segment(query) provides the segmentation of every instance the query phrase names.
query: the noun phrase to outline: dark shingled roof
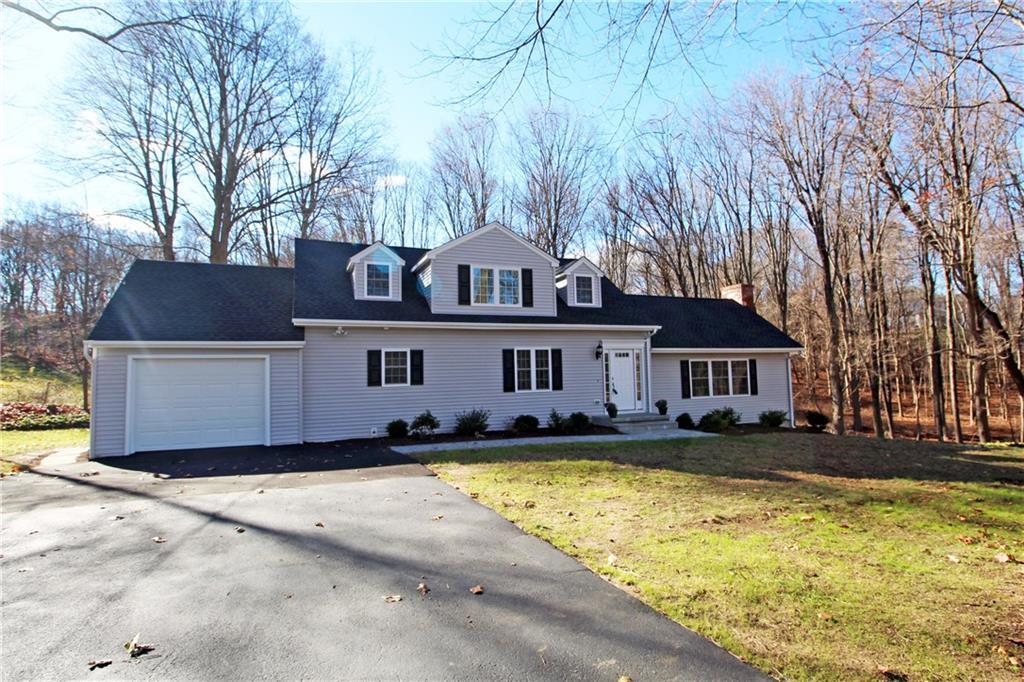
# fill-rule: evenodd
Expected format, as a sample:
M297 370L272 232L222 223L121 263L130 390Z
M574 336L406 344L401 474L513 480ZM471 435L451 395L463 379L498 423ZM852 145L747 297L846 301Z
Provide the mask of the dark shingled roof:
M291 325L293 293L293 270L281 268L140 260L133 264L90 334L88 340L149 341L302 341L305 330Z
M659 325L663 327L652 339L653 346L667 348L799 348L799 344L752 311L731 300L627 295L606 279L602 279L602 306L598 308L568 306L559 297L557 316L520 316L448 314L431 314L428 302L417 292L416 277L410 270L428 250L408 247L389 247L407 263L402 272L402 302L356 300L353 294L352 276L346 270L349 259L369 245L297 239L295 243L295 317L305 319L560 324L615 325Z
M651 342L655 348L799 348L799 344L752 311L731 300L628 295L603 278L601 308L567 306L559 297L557 316L505 316L489 314L431 314L429 304L419 293L411 268L428 250L390 246L407 263L403 271L403 300L399 302L356 300L353 295L352 277L346 270L349 258L368 245L297 239L295 245L296 269L140 260L134 263L89 336L90 341L302 341L304 329L292 325L291 318L381 321L444 322L662 326Z

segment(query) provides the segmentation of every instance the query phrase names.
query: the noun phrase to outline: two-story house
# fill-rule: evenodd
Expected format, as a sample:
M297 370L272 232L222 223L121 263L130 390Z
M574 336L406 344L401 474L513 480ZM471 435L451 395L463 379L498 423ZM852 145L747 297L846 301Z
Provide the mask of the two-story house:
M449 431L458 412L475 408L489 410L494 429L519 414L535 414L543 423L550 410L604 414L604 403L614 402L621 413L652 412L655 400L668 400L670 417L686 411L695 419L715 407L732 406L749 422L770 408L792 412L790 355L800 349L798 344L754 312L750 285L731 286L719 300L623 294L592 261L554 259L500 224L493 223L432 250L296 239L294 269L139 260L131 267L85 344L92 360L92 456L120 456L141 451L259 444L272 445L382 436L389 420L412 417L429 408Z

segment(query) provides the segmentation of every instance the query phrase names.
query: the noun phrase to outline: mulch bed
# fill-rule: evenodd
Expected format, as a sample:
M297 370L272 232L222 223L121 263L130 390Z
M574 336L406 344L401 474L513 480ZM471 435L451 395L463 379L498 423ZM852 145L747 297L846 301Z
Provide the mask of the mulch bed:
M619 432L612 428L598 425L591 425L586 429L572 434L564 433L556 433L549 429L542 428L529 432L523 432L504 430L490 431L484 432L483 437L463 436L450 433L440 433L425 437L388 438L382 439L389 445L409 445L439 443L447 443L542 437L569 437L585 435L615 435Z

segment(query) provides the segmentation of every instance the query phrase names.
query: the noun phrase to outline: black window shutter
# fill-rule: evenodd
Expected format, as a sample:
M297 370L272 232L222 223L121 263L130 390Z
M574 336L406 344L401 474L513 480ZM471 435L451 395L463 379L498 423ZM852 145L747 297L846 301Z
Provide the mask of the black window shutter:
M551 356L552 389L558 391L563 390L562 352L561 349L551 349Z
M381 350L367 350L367 386L381 386Z
M421 385L424 383L423 358L423 350L410 350L410 385Z
M502 354L503 378L503 392L515 392L516 389L514 357L514 349L503 349Z
M458 305L470 305L471 296L470 289L470 265L459 264L458 267Z
M755 359L752 358L748 360L749 368L749 387L751 395L758 395L757 365Z
M680 360L681 382L681 396L683 399L687 399L691 398L690 365L688 360Z
M522 305L525 307L533 307L533 270L525 267L522 271Z

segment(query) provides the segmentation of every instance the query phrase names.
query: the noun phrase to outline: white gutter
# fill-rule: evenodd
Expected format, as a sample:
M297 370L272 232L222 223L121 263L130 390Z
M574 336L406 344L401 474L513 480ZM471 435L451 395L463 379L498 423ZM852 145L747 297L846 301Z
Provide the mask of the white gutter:
M274 349L301 348L305 346L305 341L115 341L98 340L85 342L86 351L96 348L185 348Z
M550 324L502 322L498 323L427 322L419 321L353 320L319 319L295 318L291 320L295 326L324 327L382 328L411 329L433 328L439 329L482 330L498 329L563 330L646 331L656 332L661 329L661 325L605 325L556 323Z
M710 354L727 353L731 354L740 353L754 354L761 353L779 353L798 354L804 351L804 347L772 348L732 348L717 347L713 348L652 348L652 353L659 354Z

